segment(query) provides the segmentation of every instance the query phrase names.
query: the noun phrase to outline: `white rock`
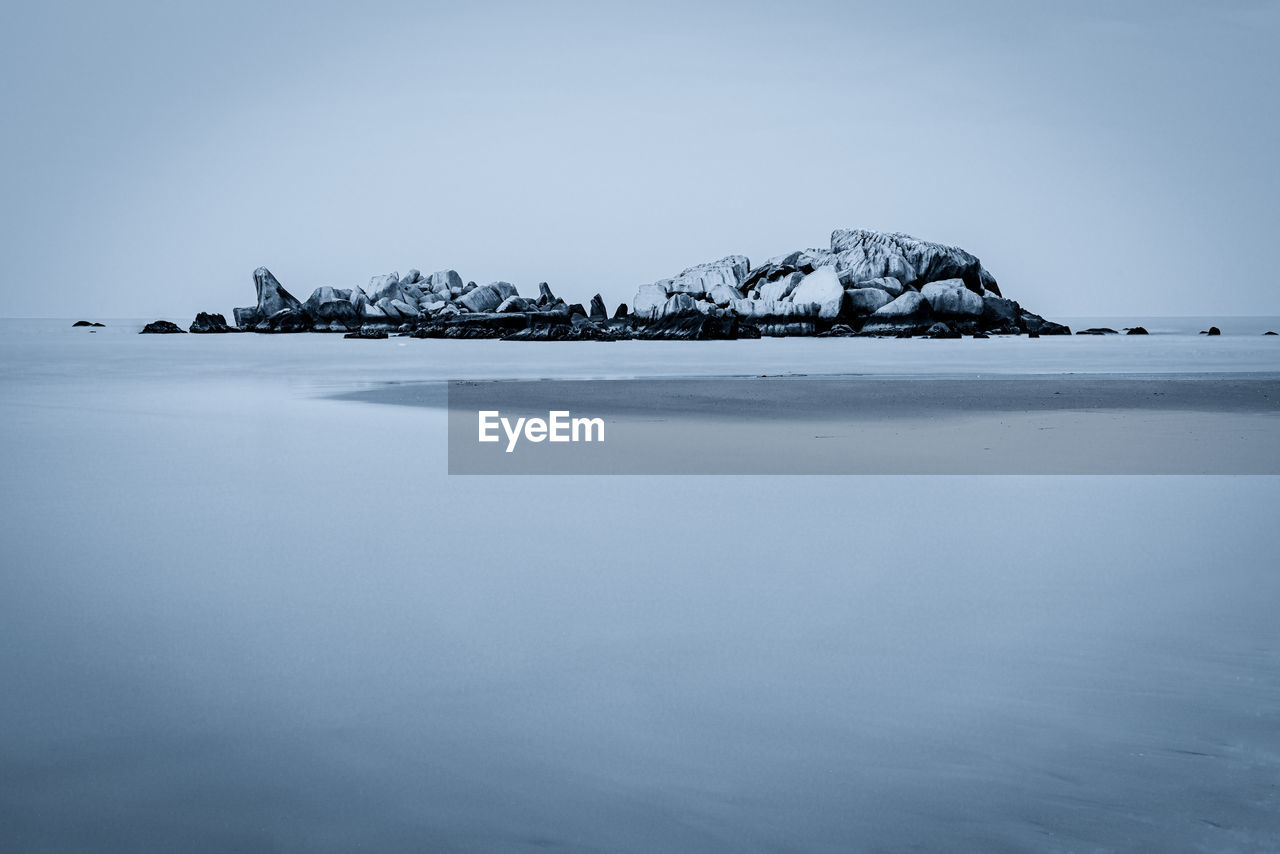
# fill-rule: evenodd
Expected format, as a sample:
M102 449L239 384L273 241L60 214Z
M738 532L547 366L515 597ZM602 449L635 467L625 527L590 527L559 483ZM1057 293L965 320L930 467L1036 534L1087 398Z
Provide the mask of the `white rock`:
M741 299L741 294L736 288L725 285L718 285L709 292L709 299L716 305L722 307L729 305L732 301Z
M502 299L518 295L518 291L516 287L510 283L503 281L490 282L489 287L494 288Z
M840 284L835 268L831 266L826 266L818 269L808 275L795 287L790 296L791 302L799 304L825 304L837 299L842 298L844 289Z
M459 297L455 302L473 312L486 312L493 311L504 300L496 288L486 285L475 289Z
M391 301L390 306L403 317L416 317L420 314L416 304L402 300L396 299Z
M699 313L696 301L687 293L677 293L669 297L663 306L659 316L664 318L669 317L695 314Z
M980 317L983 310L983 300L981 296L967 288L962 279L949 279L949 280L927 283L920 289L921 296L928 302L936 314L957 317Z
M783 276L779 279L762 285L759 289L760 299L773 301L785 299L804 278L804 274L798 272Z
M910 291L905 293L873 312L872 318L893 319L909 317L927 310L928 304L920 292Z
M437 271L424 279L425 284L421 285L424 290L428 290L438 293L448 293L454 288L461 289L463 283L459 274L453 270Z
M892 297L900 296L905 290L904 284L895 277L889 276L851 282L845 287L859 289L878 289L887 293ZM842 274L841 278L842 282L847 281L846 277Z
M393 273L372 277L364 289L370 300L375 303L384 298L402 299L403 295L400 287L398 273Z
M655 283L640 286L633 301L632 308L635 315L643 317L654 317L661 309L668 297L665 287L660 283Z

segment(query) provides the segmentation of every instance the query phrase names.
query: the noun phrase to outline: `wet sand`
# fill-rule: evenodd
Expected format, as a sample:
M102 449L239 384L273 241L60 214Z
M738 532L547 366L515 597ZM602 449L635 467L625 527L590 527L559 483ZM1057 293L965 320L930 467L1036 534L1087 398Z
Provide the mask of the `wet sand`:
M450 409L450 472L462 474L1280 474L1280 379L1266 375L1160 375L1156 376L1068 375L989 378L781 377L557 381L479 381L444 384L394 384L343 394L341 399ZM607 440L602 445L519 443L514 451L475 442L477 413L482 409L535 417L557 409L607 421Z

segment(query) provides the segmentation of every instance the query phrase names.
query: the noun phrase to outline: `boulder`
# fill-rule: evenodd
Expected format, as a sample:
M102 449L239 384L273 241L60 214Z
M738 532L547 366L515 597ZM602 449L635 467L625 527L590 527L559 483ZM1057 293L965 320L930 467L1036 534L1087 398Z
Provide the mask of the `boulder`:
M1108 328L1087 328L1089 329L1080 330L1075 333L1078 335L1086 335L1101 336L1105 335L1118 334L1116 330Z
M178 325L170 321L164 320L158 320L145 325L139 334L186 334L186 330L181 329Z
M1137 327L1129 328L1125 334L1128 335L1149 335L1148 331L1143 327L1139 326Z
M372 277L368 285L363 288L370 301L376 304L385 299L404 299L404 294L399 279L398 273L393 273Z
M608 313L601 295L598 293L591 298L589 313L590 318L594 320L604 320L608 319Z
M839 272L851 271L857 280L891 277L898 279L903 285L922 284L956 278L962 279L969 289L981 294L983 290L982 266L978 258L957 247L924 241L902 233L884 233L860 229L833 231L831 238L831 251L836 257L836 265ZM987 278L993 285L995 280L988 274Z
M1020 308L1015 301L988 294L982 297L982 310L980 318L980 326L987 330L1007 332L1020 332Z
M361 328L347 333L342 337L349 339L358 339L375 340L386 339L390 336L387 331L380 329L373 328L367 329Z
M620 303L615 310L612 319L619 320L627 318L628 314L628 306L624 303Z
M1070 327L1045 320L1043 317L1021 309L1019 326L1034 338L1043 335L1071 335Z
M890 276L859 280L855 280L852 271L847 271L840 276L841 283L847 288L862 289L878 289L887 293L892 297L900 296L905 290L903 283L896 278Z
M736 255L726 257L716 261L696 265L686 269L671 279L663 281L667 294L686 293L694 295L706 294L716 287L722 285L737 289L749 272L749 260L744 256Z
M1219 328L1215 326L1211 326L1208 330L1203 331L1199 334L1204 334L1212 336L1222 335Z
M223 314L212 314L200 312L189 327L189 332L199 334L216 334L242 331L229 326Z
M104 324L97 322L93 322L82 320L80 320L73 323L73 327L97 327L99 328L104 327Z
M293 333L310 331L312 327L311 321L301 309L285 308L260 321L252 327L252 331L266 333Z
M508 297L501 302L495 310L495 313L511 313L520 312L527 313L536 310L536 305L524 298L517 295L513 295Z
M805 279L805 274L797 271L761 285L759 289L759 299L770 301L780 301L789 296L800 282Z
M490 282L488 286L493 288L499 295L503 299L512 296L518 295L518 289L511 283L503 281Z
M961 333L944 322L936 322L930 326L925 335L926 338L935 339L958 339L962 337Z
M314 328L320 331L342 331L359 328L360 324L360 312L351 300L351 291L344 289L340 290L324 286L315 290L303 305L303 311L312 321Z
M491 312L499 306L505 298L497 289L490 285L478 287L458 298L457 303L473 313Z
M640 285L633 303L634 314L638 317L647 318L655 318L667 300L667 293L665 287L659 283Z
M975 319L982 315L984 306L983 297L966 287L961 279L952 279L924 284L920 292L935 314L941 317Z
M445 294L450 294L455 289L461 290L463 283L460 276L454 269L435 272L426 277L419 286L422 290Z
M410 269L406 275L400 279L402 285L416 285L422 278L420 271L416 269Z
M724 285L718 285L709 292L708 297L711 302L720 307L726 307L735 300L740 299L742 295L736 288L732 288Z
M846 291L847 308L853 316L864 316L872 314L892 301L893 297L886 291L876 288L858 288Z
M756 324L755 327L762 337L803 337L816 335L817 326L815 322L807 320L793 320L791 321L773 321Z
M233 309L233 315L237 326L243 329L255 326L283 310L301 311L301 303L284 288L266 267L261 267L253 272L257 303L254 307Z
M927 331L934 322L932 307L920 292L908 291L871 314L860 331L864 335L878 335L919 334Z
M660 311L659 318L679 317L694 314L701 314L693 297L686 293L676 293L667 299Z
M817 269L803 278L790 294L790 301L796 304L809 304L828 305L843 298L844 290L833 267L828 266Z
M1262 334L1265 336L1273 336L1279 334L1274 331L1268 331Z
M541 282L539 285L539 296L537 302L540 307L554 303L556 299L547 282Z

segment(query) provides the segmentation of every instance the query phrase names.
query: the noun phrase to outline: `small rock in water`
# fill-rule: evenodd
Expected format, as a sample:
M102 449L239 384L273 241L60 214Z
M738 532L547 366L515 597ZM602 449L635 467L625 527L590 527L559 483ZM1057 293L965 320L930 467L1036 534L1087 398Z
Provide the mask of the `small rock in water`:
M1268 331L1264 333L1264 336L1274 336L1279 334L1274 331Z
M1145 335L1149 334L1147 330L1143 327L1139 326L1128 329L1126 333L1128 335Z
M1108 328L1088 328L1090 329L1080 330L1075 333L1078 335L1097 335L1118 334L1116 330Z
M172 334L176 333L185 334L185 330L181 329L178 325L172 322L164 320L159 320L148 324L140 331L140 334L146 333L153 334Z
M1199 333L1214 336L1221 335L1221 332L1219 328L1215 326L1211 326L1208 330L1203 330Z
M104 327L104 324L97 322L93 322L82 320L80 320L73 323L73 327Z
M190 326L189 331L196 334L228 333L233 331L222 314L212 314L200 312Z

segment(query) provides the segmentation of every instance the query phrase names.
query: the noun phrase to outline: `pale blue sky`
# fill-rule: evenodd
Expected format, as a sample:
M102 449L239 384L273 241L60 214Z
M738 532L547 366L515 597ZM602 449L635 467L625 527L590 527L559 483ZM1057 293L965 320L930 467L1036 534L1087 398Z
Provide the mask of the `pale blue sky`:
M0 13L0 79L7 115L0 132L6 223L0 245L6 316L188 317L252 302L251 270L265 263L300 298L319 285L349 286L390 270L456 268L465 279L513 281L527 294L544 278L569 299L629 300L637 285L732 252L763 257L825 242L834 227L875 227L958 244L980 255L1012 297L1045 314L1280 314L1270 255L1280 217L1280 110L1280 6L1275 2L1159 3L921 2L900 3L307 3L6 3Z

